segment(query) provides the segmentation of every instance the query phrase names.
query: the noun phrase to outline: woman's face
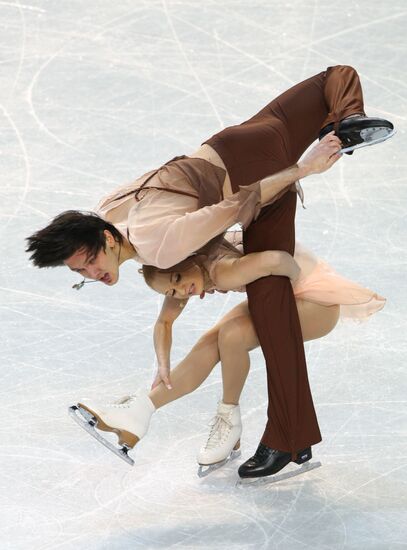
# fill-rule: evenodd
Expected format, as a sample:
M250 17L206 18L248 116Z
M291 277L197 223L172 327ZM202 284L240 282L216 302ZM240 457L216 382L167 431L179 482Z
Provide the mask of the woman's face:
M204 290L204 278L201 269L196 265L182 272L161 273L159 272L155 273L151 282L151 287L156 291L167 296L171 296L178 299L185 299L194 295L200 295Z

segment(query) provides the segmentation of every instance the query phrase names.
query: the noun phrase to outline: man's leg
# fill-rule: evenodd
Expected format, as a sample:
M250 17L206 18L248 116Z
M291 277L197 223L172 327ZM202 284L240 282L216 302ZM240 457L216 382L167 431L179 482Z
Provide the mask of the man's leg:
M240 186L245 186L286 168L298 161L304 152L318 137L320 130L331 123L336 123L352 114L364 114L363 103L363 96L358 75L351 66L335 66L304 81L291 88L276 98L250 119L239 125L226 128L206 141L221 157L228 171L233 192L237 192ZM285 155L281 159L281 149Z
M253 282L247 286L249 308L266 361L269 400L267 425L261 441L267 447L291 453L294 459L299 450L322 441L314 408L308 380L302 336L295 300L290 280L285 277L270 276ZM296 203L296 193L288 192L274 204L264 209L257 221L250 225L244 235L244 245L246 253L254 251L283 248L293 255L295 240L294 222Z
M317 138L321 128L332 122L337 122L351 114L364 114L362 92L357 74L352 68L339 66L331 68L295 86L274 100L251 119L239 126L225 129L207 142L218 152L226 166L230 177L233 190L277 172L295 163L310 144ZM299 450L319 442L321 438L308 381L302 338L295 301L289 279L281 277L268 277L251 283L247 288L250 311L266 361L269 397L268 420L262 443L267 447L291 453L293 460ZM296 195L288 191L282 198L264 209L257 221L251 224L244 234L245 253L274 249L285 250L290 253L294 253L295 235L294 226Z

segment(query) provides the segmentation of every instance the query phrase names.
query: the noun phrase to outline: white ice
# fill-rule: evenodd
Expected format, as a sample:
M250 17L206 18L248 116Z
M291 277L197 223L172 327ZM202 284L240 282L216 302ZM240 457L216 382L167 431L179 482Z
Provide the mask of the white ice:
M362 0L351 2L307 0L207 0L150 0L100 1L13 0L0 2L0 131L1 329L0 404L0 550L132 550L137 548L379 550L407 548L406 479L406 229L407 5L405 0ZM151 331L162 300L145 286L134 264L124 266L120 284L113 288L90 284L79 293L70 288L79 279L65 269L39 270L29 266L23 239L64 209L91 208L104 193L179 154L189 153L218 129L244 120L293 83L338 63L354 65L361 75L368 114L392 119L399 133L390 141L343 158L329 173L303 181L307 210L297 209L298 239L334 265L338 271L388 297L386 308L365 325L339 325L331 335L306 346L309 374L324 441L313 450L324 466L306 475L274 485L243 489L236 487L238 460L205 478L198 479L195 453L204 439L220 393L220 376L218 368L197 392L161 410L154 418L149 433L135 451L136 466L131 468L92 439L68 418L67 406L86 396L109 401L149 385L155 370ZM264 364L260 352L253 352L251 372L241 402L244 426L242 461L254 452L264 427L267 401ZM176 323L172 364L185 355L196 339L242 297L214 296L188 306L188 313Z

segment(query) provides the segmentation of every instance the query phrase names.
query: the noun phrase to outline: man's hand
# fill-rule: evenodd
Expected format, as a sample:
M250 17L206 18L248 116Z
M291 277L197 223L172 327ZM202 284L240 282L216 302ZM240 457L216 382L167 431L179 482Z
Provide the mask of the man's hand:
M341 148L341 142L338 137L334 135L334 130L328 134L305 155L303 159L298 162L298 167L300 171L300 177L304 177L312 174L321 173L327 170L336 162L340 159L342 155L339 152Z
M168 390L172 389L172 387L170 377L170 367L168 366L159 366L156 375L152 384L151 389L153 389L158 386L162 383L164 383Z

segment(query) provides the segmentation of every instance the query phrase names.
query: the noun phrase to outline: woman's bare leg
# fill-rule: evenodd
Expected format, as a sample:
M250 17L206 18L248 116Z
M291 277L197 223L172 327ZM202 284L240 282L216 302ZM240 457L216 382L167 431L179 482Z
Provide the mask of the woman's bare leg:
M219 330L218 339L218 344L222 370L223 394L222 401L226 404L232 404L237 405L250 368L250 362L249 351L258 346L257 336L254 329L248 309L247 300L234 308L232 311L234 315L226 321L222 322Z
M193 391L203 383L218 362L222 360L223 402L230 404L237 404L249 370L249 351L259 346L256 333L248 310L247 301L236 306L221 319L218 324L203 335L188 354L171 373L172 390L168 390L163 383L150 392L149 396L157 409ZM304 341L316 339L326 335L335 327L339 317L339 306L324 306L301 300L297 300L297 306Z
M156 408L159 408L193 391L203 383L219 360L218 339L218 331L215 327L202 336L183 360L179 363L175 369L171 371L171 378L172 390L166 388L164 383L161 383L150 392L149 396Z
M203 383L220 359L219 346L218 348L219 332L223 329L224 335L226 324L237 316L241 315L241 311L238 307L247 304L244 302L230 311L212 328L201 337L188 354L171 372L171 377L172 389L168 390L163 383L150 392L149 396L156 408L161 407L193 391Z
M338 322L340 311L340 305L325 306L302 300L296 300L300 323L304 342L320 338L331 332Z
M238 404L240 397L250 366L249 351L257 347L259 343L248 311L247 300L232 310L235 315L226 322L222 320L219 331L218 342L219 350L222 366L223 392L223 402L229 404ZM336 326L339 316L340 306L325 306L297 299L297 306L304 342L322 337L329 333Z

